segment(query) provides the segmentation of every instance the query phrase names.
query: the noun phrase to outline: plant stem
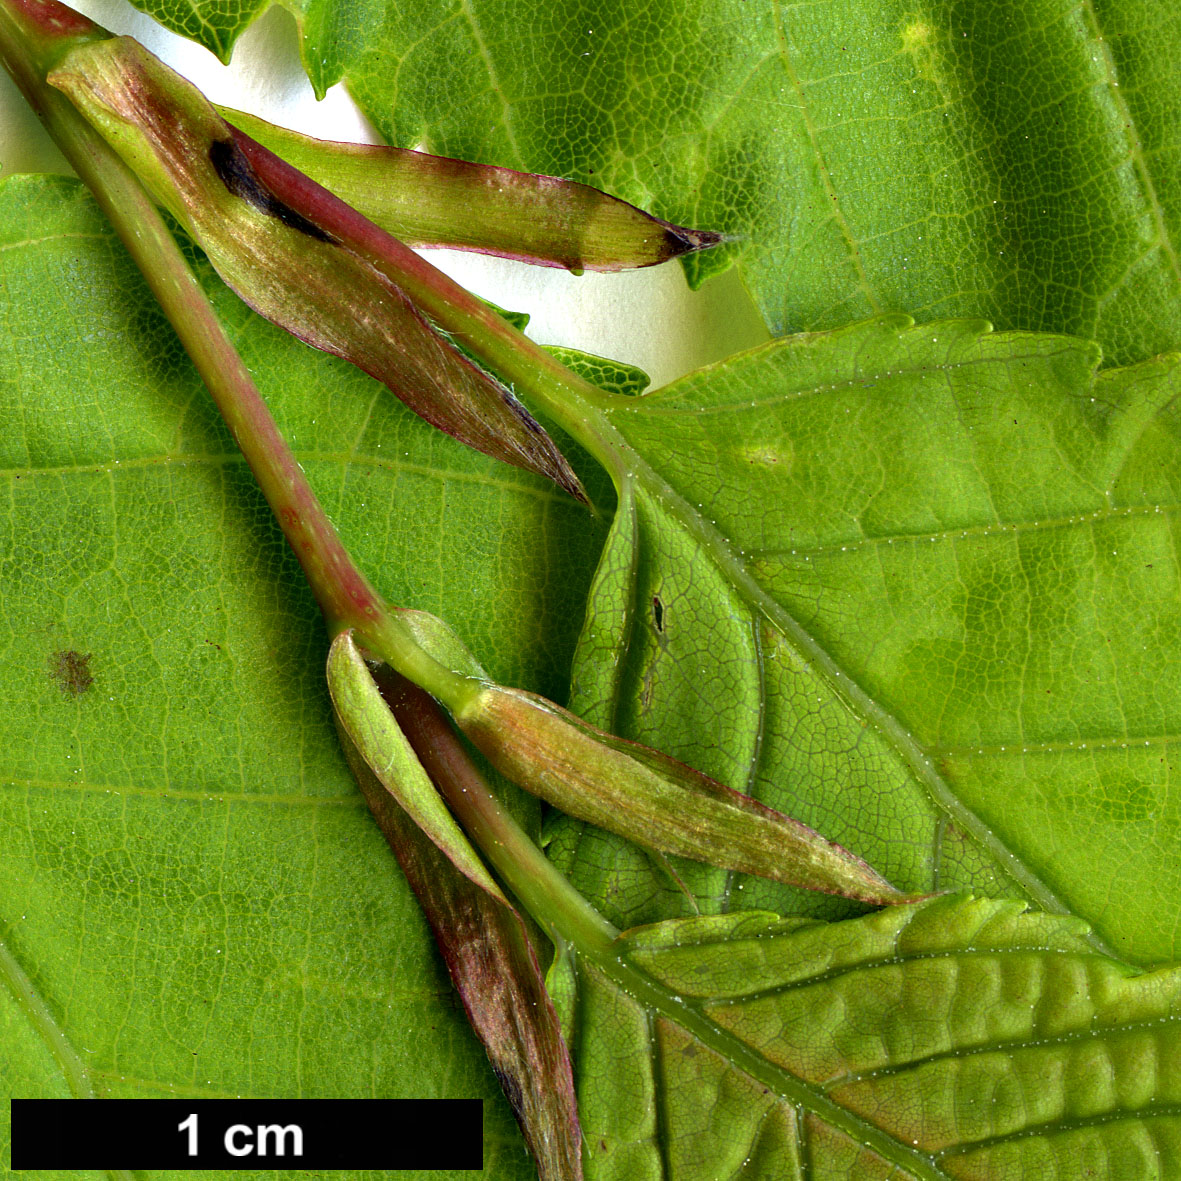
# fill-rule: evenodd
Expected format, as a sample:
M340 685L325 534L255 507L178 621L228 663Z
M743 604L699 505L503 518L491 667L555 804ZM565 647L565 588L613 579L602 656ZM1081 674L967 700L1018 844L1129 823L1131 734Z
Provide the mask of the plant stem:
M571 887L492 795L428 692L458 706L478 684L442 666L417 644L406 624L391 610L354 563L308 483L252 379L157 208L135 176L63 96L43 81L43 69L62 51L60 42L47 53L35 43L21 8L30 0L0 0L0 55L72 166L91 190L139 268L204 381L302 565L332 634L350 628L404 677L427 692L415 691L416 718L439 743L439 767L471 832L529 908L531 901L543 915L552 911L555 897L571 916L570 925L593 945L604 946L616 933ZM482 307L464 291L465 302Z
M395 283L432 323L468 350L519 394L529 397L592 454L610 472L618 485L625 478L632 460L631 451L604 411L615 399L577 375L482 302L405 245L350 209L333 227L349 247Z
M491 790L441 709L430 696L406 680L393 685L379 675L378 683L386 695L397 720L423 766L457 818L526 909L540 923L555 942L569 942L588 954L603 955L619 932L582 897L521 828Z
M442 332L469 351L517 393L524 393L586 448L610 472L618 485L626 477L632 458L624 439L604 412L616 400L567 369L564 365L420 256L351 207L245 135L236 132L236 143L261 182L294 208L316 210L316 222L330 227L336 242L383 274Z
M567 946L651 1014L676 1021L702 1043L777 1094L815 1114L923 1181L938 1181L945 1176L925 1152L907 1146L826 1095L822 1089L772 1062L703 1012L700 1004L683 998L636 966L627 956L625 946L616 942L619 932L585 900L527 836L496 798L436 703L411 684L394 685L379 676L379 682L405 735L453 812L532 917L543 926L557 947Z
M44 83L44 74L71 45L95 35L85 17L66 32L41 27L69 11L34 0L0 0L0 57L118 233L202 377L297 556L333 635L349 628L400 674L453 709L461 708L480 684L444 667L419 646L406 624L391 610L354 563L315 496L242 361L157 208L135 176L62 93ZM603 954L616 932L568 883L493 796L433 700L419 692L415 724L433 735L422 752L428 768L449 786L448 799L470 832L530 911L540 916L564 915L557 935ZM498 316L395 239L394 248L409 295L421 297L423 308L509 378L537 393L555 418L589 444L598 441L600 458L618 458L614 429L599 412L604 396L510 327Z
M464 680L444 669L420 649L350 557L276 425L259 392L157 208L134 175L61 93L44 83L44 72L66 47L90 35L83 17L66 37L43 34L43 8L20 0L0 2L0 57L81 179L87 184L141 272L209 390L301 564L332 635L351 626L361 639L377 645L399 670L431 688L458 692Z

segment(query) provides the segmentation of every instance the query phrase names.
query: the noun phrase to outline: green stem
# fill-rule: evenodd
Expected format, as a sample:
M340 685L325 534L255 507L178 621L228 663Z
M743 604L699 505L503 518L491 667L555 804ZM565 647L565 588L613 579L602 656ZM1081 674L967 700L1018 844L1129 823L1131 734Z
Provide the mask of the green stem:
M45 83L45 74L73 44L109 34L63 6L34 0L0 0L0 57L74 169L90 189L138 267L204 381L296 555L333 635L350 628L398 671L443 700L460 707L476 687L429 656L356 565L316 497L259 392L157 208L136 177L62 93Z
M299 560L333 635L348 628L402 673L452 706L462 706L473 687L424 653L353 562L311 490L247 371L153 202L136 177L60 91L45 84L45 74L77 43L107 36L106 31L51 0L0 0L0 56L70 163L92 191L139 268L205 382ZM409 248L383 235L382 250L370 260L392 277L426 313L514 386L526 392L612 472L618 483L626 473L627 447L602 411L610 398L577 376Z
M619 932L584 899L515 821L486 783L442 710L425 692L394 688L388 695L397 720L423 766L462 825L526 909L556 942L571 943L584 953L603 956Z
M439 707L425 693L393 690L390 695L395 716L427 772L462 825L532 917L542 926L557 946L567 946L648 1011L676 1021L703 1044L779 1095L811 1112L922 1181L946 1181L946 1174L922 1151L907 1146L781 1066L775 1064L703 1013L700 1004L684 999L631 963L614 927L589 904L531 840L493 794Z
M418 255L397 241L372 259L439 325L519 391L524 392L609 470L620 493L629 481L640 481L711 557L727 580L797 645L856 706L885 732L938 807L991 853L1021 892L1050 913L1070 913L1056 893L1005 846L953 793L907 731L849 678L841 679L832 657L760 585L713 523L708 522L631 447L606 414L614 399L576 375ZM1115 955L1104 939L1092 932L1090 940L1102 954Z
M436 325L469 350L519 394L531 399L555 422L562 427L611 473L618 486L626 476L633 458L629 447L604 412L615 399L573 372L486 305L400 241L383 236L379 249L371 249L363 236L349 244L391 279Z
M382 635L393 649L413 648L406 663L420 673L431 664L352 560L286 444L255 385L155 205L132 173L61 93L44 83L44 72L67 46L38 34L37 8L18 0L0 3L0 57L81 179L87 184L137 265L203 379L301 563L332 633L353 626L361 637ZM85 29L74 29L71 44L87 37Z

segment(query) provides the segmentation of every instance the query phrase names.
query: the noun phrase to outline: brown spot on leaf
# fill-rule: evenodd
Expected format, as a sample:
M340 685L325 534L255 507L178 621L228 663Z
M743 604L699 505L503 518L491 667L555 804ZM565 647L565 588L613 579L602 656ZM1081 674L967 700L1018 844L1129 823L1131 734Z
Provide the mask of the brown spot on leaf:
M84 654L73 650L66 650L54 652L49 661L51 678L62 692L78 698L88 691L93 684L94 678L88 666L93 656L89 653Z

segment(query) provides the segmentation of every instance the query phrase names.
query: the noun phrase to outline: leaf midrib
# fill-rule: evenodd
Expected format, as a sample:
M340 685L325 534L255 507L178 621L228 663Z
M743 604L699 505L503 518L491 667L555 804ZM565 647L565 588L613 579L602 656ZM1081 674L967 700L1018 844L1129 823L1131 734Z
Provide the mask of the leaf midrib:
M761 549L744 551L744 555L752 561L767 561L784 560L793 556L823 556L895 544L929 543L1004 536L1022 536L1046 530L1068 529L1122 518L1140 516L1167 516L1177 513L1181 504L1155 504L1111 506L1064 517L973 525L956 526L939 530L919 530L912 532L894 532L877 536L863 536L820 546L798 545L790 549Z
M31 1027L36 1031L55 1061L73 1097L81 1099L94 1099L95 1095L87 1070L79 1055L43 998L4 939L0 937L0 976Z
M337 466L345 471L351 467L362 467L393 471L398 474L421 475L440 480L483 485L507 492L528 494L538 500L565 505L570 503L569 496L549 486L538 486L488 473L453 470L386 457L376 453L318 451L296 448L293 452L302 464L322 463ZM245 467L246 462L241 453L162 453L133 458L97 461L91 463L36 466L29 465L0 469L0 479L8 480L82 474L117 474L129 471L205 465L212 467ZM509 472L507 465L499 465Z
M1140 1123L1145 1119L1143 1111L1132 1112L1120 1111L1102 1115L1074 1117L1042 1122L1017 1131L1002 1134L973 1142L950 1146L936 1151L933 1155L938 1161L953 1156L961 1156L974 1151L985 1151L998 1145L1047 1135L1052 1132L1066 1132L1128 1121ZM1153 1118L1175 1118L1181 1115L1181 1103L1154 1104L1150 1109Z
M1048 1035L1040 1038L1008 1039L971 1046L958 1047L925 1055L921 1058L848 1073L832 1078L825 1083L825 1089L831 1090L854 1082L892 1077L928 1064L951 1060L961 1060L991 1053L1010 1055L1019 1051L1044 1047L1073 1045L1093 1042L1098 1037L1110 1038L1160 1029L1181 1020L1181 1016L1171 1015L1147 1021L1123 1024L1100 1030L1091 1028L1074 1030L1068 1033ZM1156 1099L1149 1099L1141 1108L1119 1108L1126 1118L1134 1118L1136 1112L1143 1112L1148 1109L1157 1110ZM1104 1118L1102 1113L1094 1118Z
M779 59L783 70L797 98L799 112L804 124L823 188L842 237L846 244L850 264L856 278L856 286L867 300L875 313L881 310L876 291L865 269L859 246L849 225L832 181L826 158L820 148L819 137L806 94L792 63L785 26L782 0L772 0L774 25Z
M0 782L0 787L9 788L118 795L154 799L172 799L208 803L242 803L315 807L330 806L364 810L366 806L360 794L329 796L314 796L302 793L287 794L274 792L253 793L240 791L208 791L167 787L151 788L115 783L103 783L80 780L61 780L19 776L5 776Z
M57 1065L73 1097L77 1099L94 1100L96 1095L90 1081L90 1075L75 1048L5 940L0 937L0 980L6 986L31 1027L35 1030ZM106 1174L113 1181L136 1181L131 1171L122 1169L107 1169Z
M1087 19L1093 39L1102 58L1105 69L1108 96L1118 114L1118 121L1124 130L1135 169L1144 187L1144 193L1157 237L1157 244L1167 260L1175 280L1181 284L1181 263L1165 222L1160 201L1137 126L1116 77L1117 72L1107 39L1103 34L1093 0L1081 0L1080 7Z
M875 1125L838 1104L817 1088L763 1057L731 1033L715 1023L619 955L605 954L596 948L579 945L578 949L600 974L642 1006L650 1014L656 1014L676 1023L729 1063L783 1098L820 1118L920 1181L948 1181L950 1176L936 1165L929 1154L904 1144Z
M646 461L611 421L610 428L617 435L613 445L629 459L627 476L653 500L658 510L670 516L688 532L739 596L781 633L824 680L832 694L883 737L903 765L924 788L935 805L947 814L956 826L980 845L1023 895L1044 911L1059 914L1073 913L1040 876L1019 858L962 802L911 733L842 670L830 653L776 600L759 584L716 527L704 519L675 488ZM1099 953L1119 959L1106 942L1091 929L1086 938Z
M603 948L575 943L580 953L608 980L644 1008L650 1021L655 1014L676 1023L725 1060L788 1101L818 1117L921 1181L936 1181L950 1177L938 1164L942 1159L1056 1131L1067 1131L1123 1121L1181 1114L1181 1104L1161 1105L1153 1103L1144 1107L1050 1120L1012 1131L927 1152L912 1147L830 1098L828 1092L847 1083L906 1072L941 1060L1088 1041L1096 1035L1093 1028L1035 1039L1015 1039L925 1055L919 1059L848 1074L814 1085L770 1061L701 1011L709 998L687 1001L618 952L618 944ZM1079 950L1036 947L990 948L900 955L879 961L886 966L949 957L1055 953L1078 957ZM1167 1015L1161 1019L1111 1027L1112 1036L1161 1028L1181 1019ZM881 965L878 961L866 961L792 983L796 988L837 976ZM732 1000L745 1001L785 990L777 989Z

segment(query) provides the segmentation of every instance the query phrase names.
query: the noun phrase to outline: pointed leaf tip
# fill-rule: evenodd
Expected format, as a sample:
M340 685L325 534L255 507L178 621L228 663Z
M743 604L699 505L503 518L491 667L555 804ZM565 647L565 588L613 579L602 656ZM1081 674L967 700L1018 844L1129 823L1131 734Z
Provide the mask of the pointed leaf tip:
M710 249L730 240L726 235L716 231L694 229L676 225L663 219L654 218L665 230L665 248L667 252L664 258L671 259Z

